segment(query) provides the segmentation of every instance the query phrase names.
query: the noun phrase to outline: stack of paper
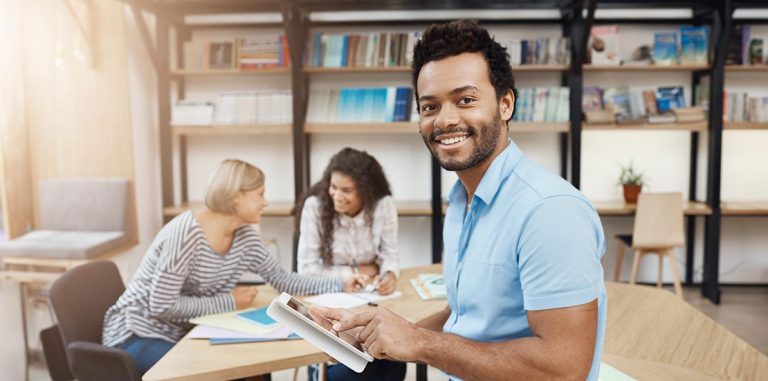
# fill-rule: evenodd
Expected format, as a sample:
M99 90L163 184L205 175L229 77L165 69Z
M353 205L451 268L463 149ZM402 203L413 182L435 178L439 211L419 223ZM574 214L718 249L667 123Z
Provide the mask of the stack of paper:
M268 341L294 339L299 337L273 320L266 315L266 306L258 309L254 308L247 310L208 315L190 320L190 322L198 325L188 334L191 339L208 339L211 344L221 344Z
M421 299L426 300L445 299L447 294L445 282L442 274L419 274L418 277L410 280L412 285L417 292Z

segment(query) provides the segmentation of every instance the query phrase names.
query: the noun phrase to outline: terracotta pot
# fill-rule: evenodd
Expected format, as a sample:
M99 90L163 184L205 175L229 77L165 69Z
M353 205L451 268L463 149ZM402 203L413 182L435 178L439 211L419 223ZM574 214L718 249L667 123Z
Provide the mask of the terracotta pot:
M624 198L626 203L637 203L638 197L642 189L642 185L624 184L623 187L623 192Z

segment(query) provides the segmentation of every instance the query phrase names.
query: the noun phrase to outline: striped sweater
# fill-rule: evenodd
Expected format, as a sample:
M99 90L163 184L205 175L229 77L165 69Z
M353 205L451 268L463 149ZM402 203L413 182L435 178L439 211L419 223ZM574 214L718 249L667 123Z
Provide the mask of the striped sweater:
M263 246L259 235L249 224L237 229L230 250L226 255L219 254L211 248L191 210L176 217L162 228L151 245L138 270L123 294L105 315L102 339L104 345L115 347L134 334L144 338L158 338L176 343L193 326L187 321L199 316L236 310L235 298L229 293L245 271L257 273L278 290L294 294L310 294L341 291L343 282L338 278L334 278L300 275L283 270L277 261Z

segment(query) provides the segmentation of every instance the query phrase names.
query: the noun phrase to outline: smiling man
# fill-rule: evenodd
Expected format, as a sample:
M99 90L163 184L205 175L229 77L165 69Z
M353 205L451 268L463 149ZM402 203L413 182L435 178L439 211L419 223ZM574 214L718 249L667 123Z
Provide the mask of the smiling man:
M564 180L531 162L509 138L507 124L515 110L514 81L506 50L491 38L487 31L465 19L429 27L414 48L413 77L420 117L419 129L427 147L446 170L457 171L459 179L450 192L444 232L444 272L448 293L448 308L414 325L382 307L356 315L346 310L318 309L324 316L337 321L336 330L355 330L358 339L373 357L427 363L448 373L452 379L482 380L537 379L597 379L605 326L607 301L600 261L605 247L603 230L594 207L581 193Z

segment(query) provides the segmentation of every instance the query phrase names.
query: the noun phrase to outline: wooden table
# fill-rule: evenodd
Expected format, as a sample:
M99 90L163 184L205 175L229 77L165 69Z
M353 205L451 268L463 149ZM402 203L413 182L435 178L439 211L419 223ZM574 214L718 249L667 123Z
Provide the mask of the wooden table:
M689 304L679 299L671 292L646 286L632 286L620 283L606 283L608 292L608 316L603 361L640 380L688 380L723 379L768 380L768 357Z
M327 356L304 340L281 341L262 343L250 343L211 346L207 340L191 339L184 337L164 357L143 376L143 380L150 381L188 380L186 381L235 379L327 361ZM435 301L422 301L408 282L420 273L438 273L442 271L440 264L402 270L397 289L403 293L402 297L380 302L379 305L390 309L412 322L418 321L442 310L447 304L445 300ZM269 286L261 286L253 306L267 306L279 294ZM363 310L371 307L359 307Z
M768 358L726 329L668 291L649 287L606 282L609 297L607 329L602 361L639 380L714 380L727 379L768 380ZM143 377L148 381L173 380L215 380L234 379L312 364L325 361L327 357L304 340L210 346L206 340L192 340L185 337ZM407 281L420 273L441 272L440 264L412 269L403 270L398 286L404 297L379 303L414 322L440 311L445 307L446 301L422 302ZM262 286L254 306L265 306L278 294L274 289Z

